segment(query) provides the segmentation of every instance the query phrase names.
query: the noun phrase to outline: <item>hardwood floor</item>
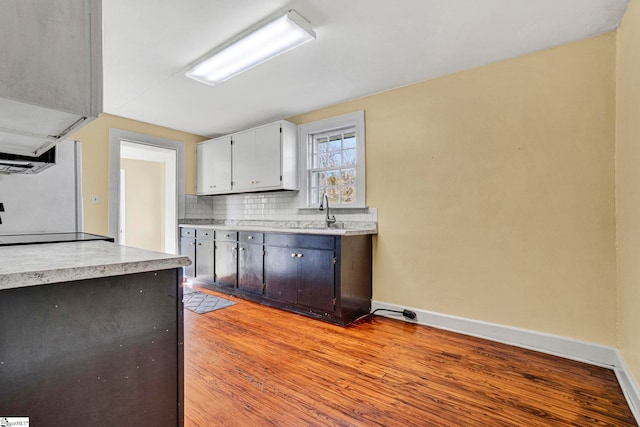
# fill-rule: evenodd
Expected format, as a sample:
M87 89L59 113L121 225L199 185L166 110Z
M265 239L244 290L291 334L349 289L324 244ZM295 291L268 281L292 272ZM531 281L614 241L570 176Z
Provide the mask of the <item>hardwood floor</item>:
M626 403L614 373L610 370L493 342L381 317L377 317L343 328L235 298L199 289L238 302L233 306L201 315L185 310L185 426L548 426L637 425Z

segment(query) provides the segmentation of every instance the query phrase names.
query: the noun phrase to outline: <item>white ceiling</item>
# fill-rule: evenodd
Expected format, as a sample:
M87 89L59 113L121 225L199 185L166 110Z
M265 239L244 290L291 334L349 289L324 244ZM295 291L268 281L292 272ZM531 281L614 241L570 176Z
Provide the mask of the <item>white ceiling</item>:
M216 136L382 91L460 71L615 30L626 8L627 0L234 0L103 0L104 40L104 110L108 113L205 136ZM311 23L317 35L316 40L214 87L195 82L183 76L187 66L205 53L273 13L293 8Z

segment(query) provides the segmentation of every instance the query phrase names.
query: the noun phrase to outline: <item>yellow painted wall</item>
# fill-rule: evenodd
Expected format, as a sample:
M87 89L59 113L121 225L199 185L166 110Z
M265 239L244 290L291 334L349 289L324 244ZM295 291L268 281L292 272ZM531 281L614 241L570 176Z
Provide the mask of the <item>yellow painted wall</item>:
M617 105L616 176L617 236L618 284L618 343L620 351L635 380L636 384L640 384L640 74L640 6L637 1L631 1L618 31Z
M120 162L121 169L125 171L125 237L126 245L146 249L164 252L165 248L165 173L166 163L129 159L122 158Z
M85 231L104 235L108 234L109 163L109 129L113 128L178 141L185 142L185 194L195 194L196 178L195 144L207 138L166 128L107 114L102 114L95 120L69 137L82 142L82 171ZM99 196L99 203L95 204L91 203L91 198L94 194Z
M616 286L614 179L616 34L609 34L348 102L291 118L298 124L365 109L366 133L367 205L378 208L379 231L374 248L374 300L612 345L616 343Z

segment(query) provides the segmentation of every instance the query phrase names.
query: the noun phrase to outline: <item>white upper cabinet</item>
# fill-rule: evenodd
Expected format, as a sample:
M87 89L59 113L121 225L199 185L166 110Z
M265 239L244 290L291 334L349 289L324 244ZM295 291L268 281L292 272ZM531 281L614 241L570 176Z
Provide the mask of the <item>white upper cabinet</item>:
M229 193L231 190L231 136L225 136L197 144L196 148L197 152L197 194L212 194Z
M39 155L94 118L102 112L102 24L100 0L21 0L3 2L0 17L0 118L0 152L32 156Z
M201 143L197 146L198 167L197 176L197 194L222 194L277 190L298 190L297 147L297 125L282 120L276 122L239 132L223 137ZM231 143L229 153L213 144L223 139ZM230 176L230 186L224 187L220 184Z
M282 168L281 159L281 127L279 122L257 128L233 135L233 155L232 159L233 175L233 188L237 191L254 191L258 189L279 187Z

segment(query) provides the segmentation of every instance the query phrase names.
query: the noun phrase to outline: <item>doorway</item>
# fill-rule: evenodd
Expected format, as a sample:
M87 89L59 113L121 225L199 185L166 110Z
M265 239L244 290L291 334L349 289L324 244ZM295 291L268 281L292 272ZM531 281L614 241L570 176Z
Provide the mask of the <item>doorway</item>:
M172 238L177 221L176 214L176 150L142 144L130 141L120 140L120 168L121 173L120 188L120 204L119 233L122 244L152 250L172 253L176 252L176 241Z
M114 129L110 129L110 172L109 211L109 234L121 244L174 254L178 254L178 220L184 212L184 143Z

